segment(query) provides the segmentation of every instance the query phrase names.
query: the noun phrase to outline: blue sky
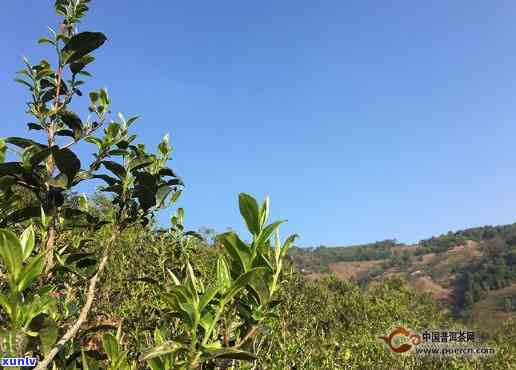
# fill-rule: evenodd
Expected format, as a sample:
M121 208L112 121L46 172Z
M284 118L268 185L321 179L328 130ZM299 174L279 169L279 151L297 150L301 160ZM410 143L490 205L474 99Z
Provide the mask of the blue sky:
M411 242L450 230L479 225L516 222L516 103L516 6L510 1L326 1L263 0L259 2L225 1L92 1L92 10L79 29L105 32L109 40L96 54L97 60L89 70L95 76L86 84L86 90L108 87L113 103L113 112L143 116L137 127L143 141L154 146L167 131L176 149L172 166L185 180L187 187L180 204L186 209L187 228L209 226L221 231L230 226L240 231L244 228L237 209L237 194L243 190L261 198L267 193L271 196L272 216L290 220L284 231L300 233L299 245L347 245L391 238ZM12 81L24 55L34 62L49 54L49 48L35 43L57 19L52 10L53 1L33 0L3 0L0 13L0 108L2 112L2 136L23 135L29 118L23 113L27 92ZM80 146L82 161L90 160L89 147ZM169 213L164 212L159 219L168 223ZM85 98L77 104L87 107Z

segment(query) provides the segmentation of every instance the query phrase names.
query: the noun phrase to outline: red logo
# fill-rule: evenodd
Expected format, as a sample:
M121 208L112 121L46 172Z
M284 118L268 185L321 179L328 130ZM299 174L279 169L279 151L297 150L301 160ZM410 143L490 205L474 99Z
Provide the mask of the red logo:
M398 353L402 353L406 352L410 350L415 346L419 345L422 340L420 335L411 332L403 327L399 327L392 331L389 336L379 337L380 339L384 340L392 351ZM396 347L394 342L396 337L406 337L405 342Z

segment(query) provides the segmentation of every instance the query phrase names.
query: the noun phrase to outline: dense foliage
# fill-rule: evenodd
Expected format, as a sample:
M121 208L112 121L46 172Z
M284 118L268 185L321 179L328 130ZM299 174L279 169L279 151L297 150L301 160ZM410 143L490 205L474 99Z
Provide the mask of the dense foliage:
M441 235L437 237L433 237L429 239L421 240L419 244L424 247L425 252L430 252L437 253L445 251L455 246L462 245L468 240L477 241L477 242L496 239L497 238L505 240L512 244L516 244L516 224L510 224L512 225L490 226L486 226L466 229L455 232L450 231L446 234Z
M321 246L314 248L293 248L289 253L296 265L307 271L314 272L328 272L328 266L333 263L348 261L364 261L390 259L388 266L397 266L406 264L409 255L420 255L430 253L442 253L454 247L465 244L468 240L489 243L494 239L502 240L510 245L516 245L516 224L496 226L486 226L473 228L452 232L422 240L411 250L400 251L395 248L408 246L395 240L386 240L362 245L342 247L331 247Z
M316 272L327 272L329 264L344 261L353 261L376 260L388 258L392 255L396 247L404 245L399 243L395 240L386 240L363 245L343 247L328 247L322 246L315 248L292 248L289 255L298 267L307 271Z
M481 242L481 248L484 252L482 258L476 263L468 266L459 272L460 274L459 282L456 291L456 297L457 303L460 308L469 308L476 302L485 297L488 291L493 290L501 289L509 286L516 281L516 241L511 233L510 240L505 240L499 237ZM506 309L513 311L512 296L507 296L508 300L506 304Z

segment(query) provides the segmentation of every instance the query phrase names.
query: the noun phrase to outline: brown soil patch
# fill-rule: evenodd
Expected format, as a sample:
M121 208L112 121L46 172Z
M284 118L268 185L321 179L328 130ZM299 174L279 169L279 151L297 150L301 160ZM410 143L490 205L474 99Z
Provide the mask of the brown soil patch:
M478 247L478 243L477 243L473 241L467 241L466 245L462 245L451 248L447 253L456 253L464 255L471 258L477 257L481 255L482 254L479 249Z
M370 261L364 261L344 262L340 262L332 264L329 267L330 272L334 273L338 278L348 280L356 278L360 275L385 262L385 260L374 260Z
M435 258L436 254L434 253L430 253L422 255L422 261L419 263L427 264L429 263Z
M422 276L415 279L412 284L419 291L430 293L433 299L438 300L449 300L451 292L449 289L446 289L434 282L430 277L426 276Z
M406 251L409 252L415 252L419 250L420 250L421 247L418 245L409 245L407 246L398 246L392 249L393 252L396 253L401 253Z
M444 253L439 254L439 258L440 260L434 267L435 270L446 270L453 266L469 264L483 254L479 251L477 243L473 242L469 242L465 245L462 245L454 247Z

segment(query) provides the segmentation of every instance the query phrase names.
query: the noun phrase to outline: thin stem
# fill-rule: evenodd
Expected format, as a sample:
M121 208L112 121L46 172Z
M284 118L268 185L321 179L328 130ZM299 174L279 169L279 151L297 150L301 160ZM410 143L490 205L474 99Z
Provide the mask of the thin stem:
M258 330L259 326L258 324L254 324L246 334L243 339L238 342L233 348L236 349L238 349L242 347L247 341L253 337L257 330Z
M53 254L55 242L56 232L56 224L55 226L56 218L54 213L51 216L47 238L45 244L45 257L44 262L45 270L45 275L49 274L49 273L53 266Z
M62 77L62 68L60 64L57 71L57 78L56 95L54 105L54 110L58 111L57 110L59 103L60 90Z
M56 215L57 211L55 205L53 205L50 214L51 218L49 226L48 235L45 245L45 259L44 263L45 267L45 273L48 274L53 265L53 255L55 243L56 227ZM57 81L56 94L54 104L54 109L57 113L57 109L59 102L60 89L62 74L61 63L59 61L59 66L57 70ZM50 148L54 146L55 142L55 136L56 122L54 121L49 124L47 132L48 142L48 147ZM55 169L55 165L53 156L49 156L46 162L47 172L48 177L51 178ZM47 190L50 190L50 187L47 183Z
M109 258L110 252L120 233L119 227L115 227L112 236L105 249L98 269L95 275L91 278L86 295L86 302L77 320L67 331L47 355L38 365L34 370L46 370L55 357L68 341L74 338L82 325L86 320L92 306L97 284L99 279L106 267Z

